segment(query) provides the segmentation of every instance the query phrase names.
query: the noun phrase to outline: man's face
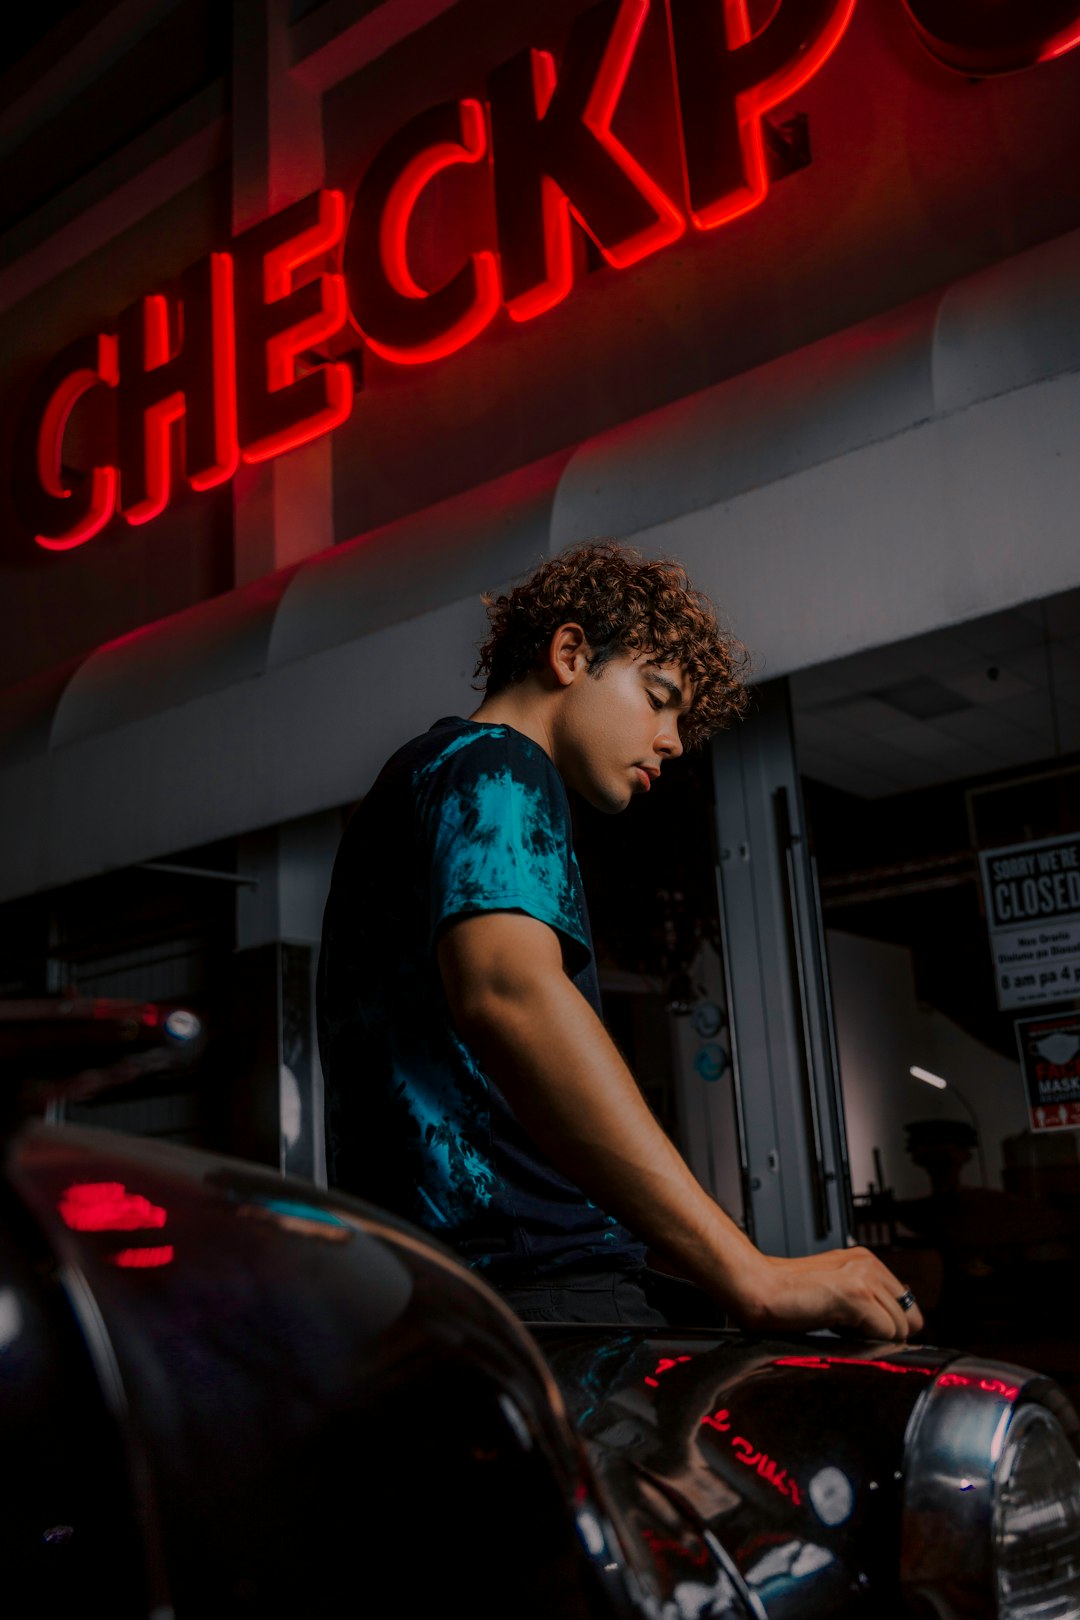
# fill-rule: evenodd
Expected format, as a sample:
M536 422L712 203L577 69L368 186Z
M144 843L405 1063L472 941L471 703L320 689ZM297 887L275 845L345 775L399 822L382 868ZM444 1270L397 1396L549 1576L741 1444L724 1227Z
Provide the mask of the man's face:
M676 664L659 664L647 654L636 658L625 654L613 656L597 673L590 673L584 662L565 691L554 761L568 785L576 789L595 808L609 814L623 810L634 794L649 792L664 762L683 753L677 724L692 700L690 683Z

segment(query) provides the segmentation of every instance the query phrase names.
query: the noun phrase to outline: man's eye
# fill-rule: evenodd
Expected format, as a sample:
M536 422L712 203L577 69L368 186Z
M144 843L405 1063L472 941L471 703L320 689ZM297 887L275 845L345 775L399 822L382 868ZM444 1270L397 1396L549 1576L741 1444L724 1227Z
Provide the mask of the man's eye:
M659 711L664 707L664 702L653 693L648 691L647 695L654 710Z

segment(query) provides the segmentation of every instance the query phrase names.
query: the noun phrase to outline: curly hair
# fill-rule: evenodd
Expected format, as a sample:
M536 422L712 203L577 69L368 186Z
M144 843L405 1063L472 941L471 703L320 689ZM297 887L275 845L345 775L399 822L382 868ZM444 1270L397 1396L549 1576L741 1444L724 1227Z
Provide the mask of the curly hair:
M589 674L599 676L610 658L622 653L678 665L691 684L693 697L681 727L686 747L696 747L745 711L749 658L745 647L720 627L710 599L692 587L682 566L671 560L651 560L611 538L577 545L544 563L507 595L483 596L492 631L480 647L475 675L486 677L486 694L492 696L523 679L540 661L555 631L566 622L580 623L590 650Z

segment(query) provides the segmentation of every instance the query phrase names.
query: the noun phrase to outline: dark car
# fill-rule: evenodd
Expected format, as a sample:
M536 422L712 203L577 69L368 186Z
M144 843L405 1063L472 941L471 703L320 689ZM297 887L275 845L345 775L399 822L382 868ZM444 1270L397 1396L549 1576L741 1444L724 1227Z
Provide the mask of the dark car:
M902 1349L818 1335L774 1342L732 1330L523 1327L484 1284L429 1239L370 1206L245 1163L99 1130L30 1121L9 1133L0 1228L0 1393L9 1491L1 1538L11 1613L65 1617L88 1606L118 1620L363 1614L585 1617L996 1616L1003 1620L1057 1620L1080 1615L1080 1429L1060 1388L1034 1372L918 1345Z

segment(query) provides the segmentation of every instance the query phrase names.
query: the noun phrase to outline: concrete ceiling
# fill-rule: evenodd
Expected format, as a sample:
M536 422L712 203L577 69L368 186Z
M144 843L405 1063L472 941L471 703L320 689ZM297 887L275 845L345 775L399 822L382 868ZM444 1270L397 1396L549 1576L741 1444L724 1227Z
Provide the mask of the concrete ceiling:
M1042 762L1080 750L1080 589L1058 596L807 669L791 677L800 770L805 776L869 799Z

